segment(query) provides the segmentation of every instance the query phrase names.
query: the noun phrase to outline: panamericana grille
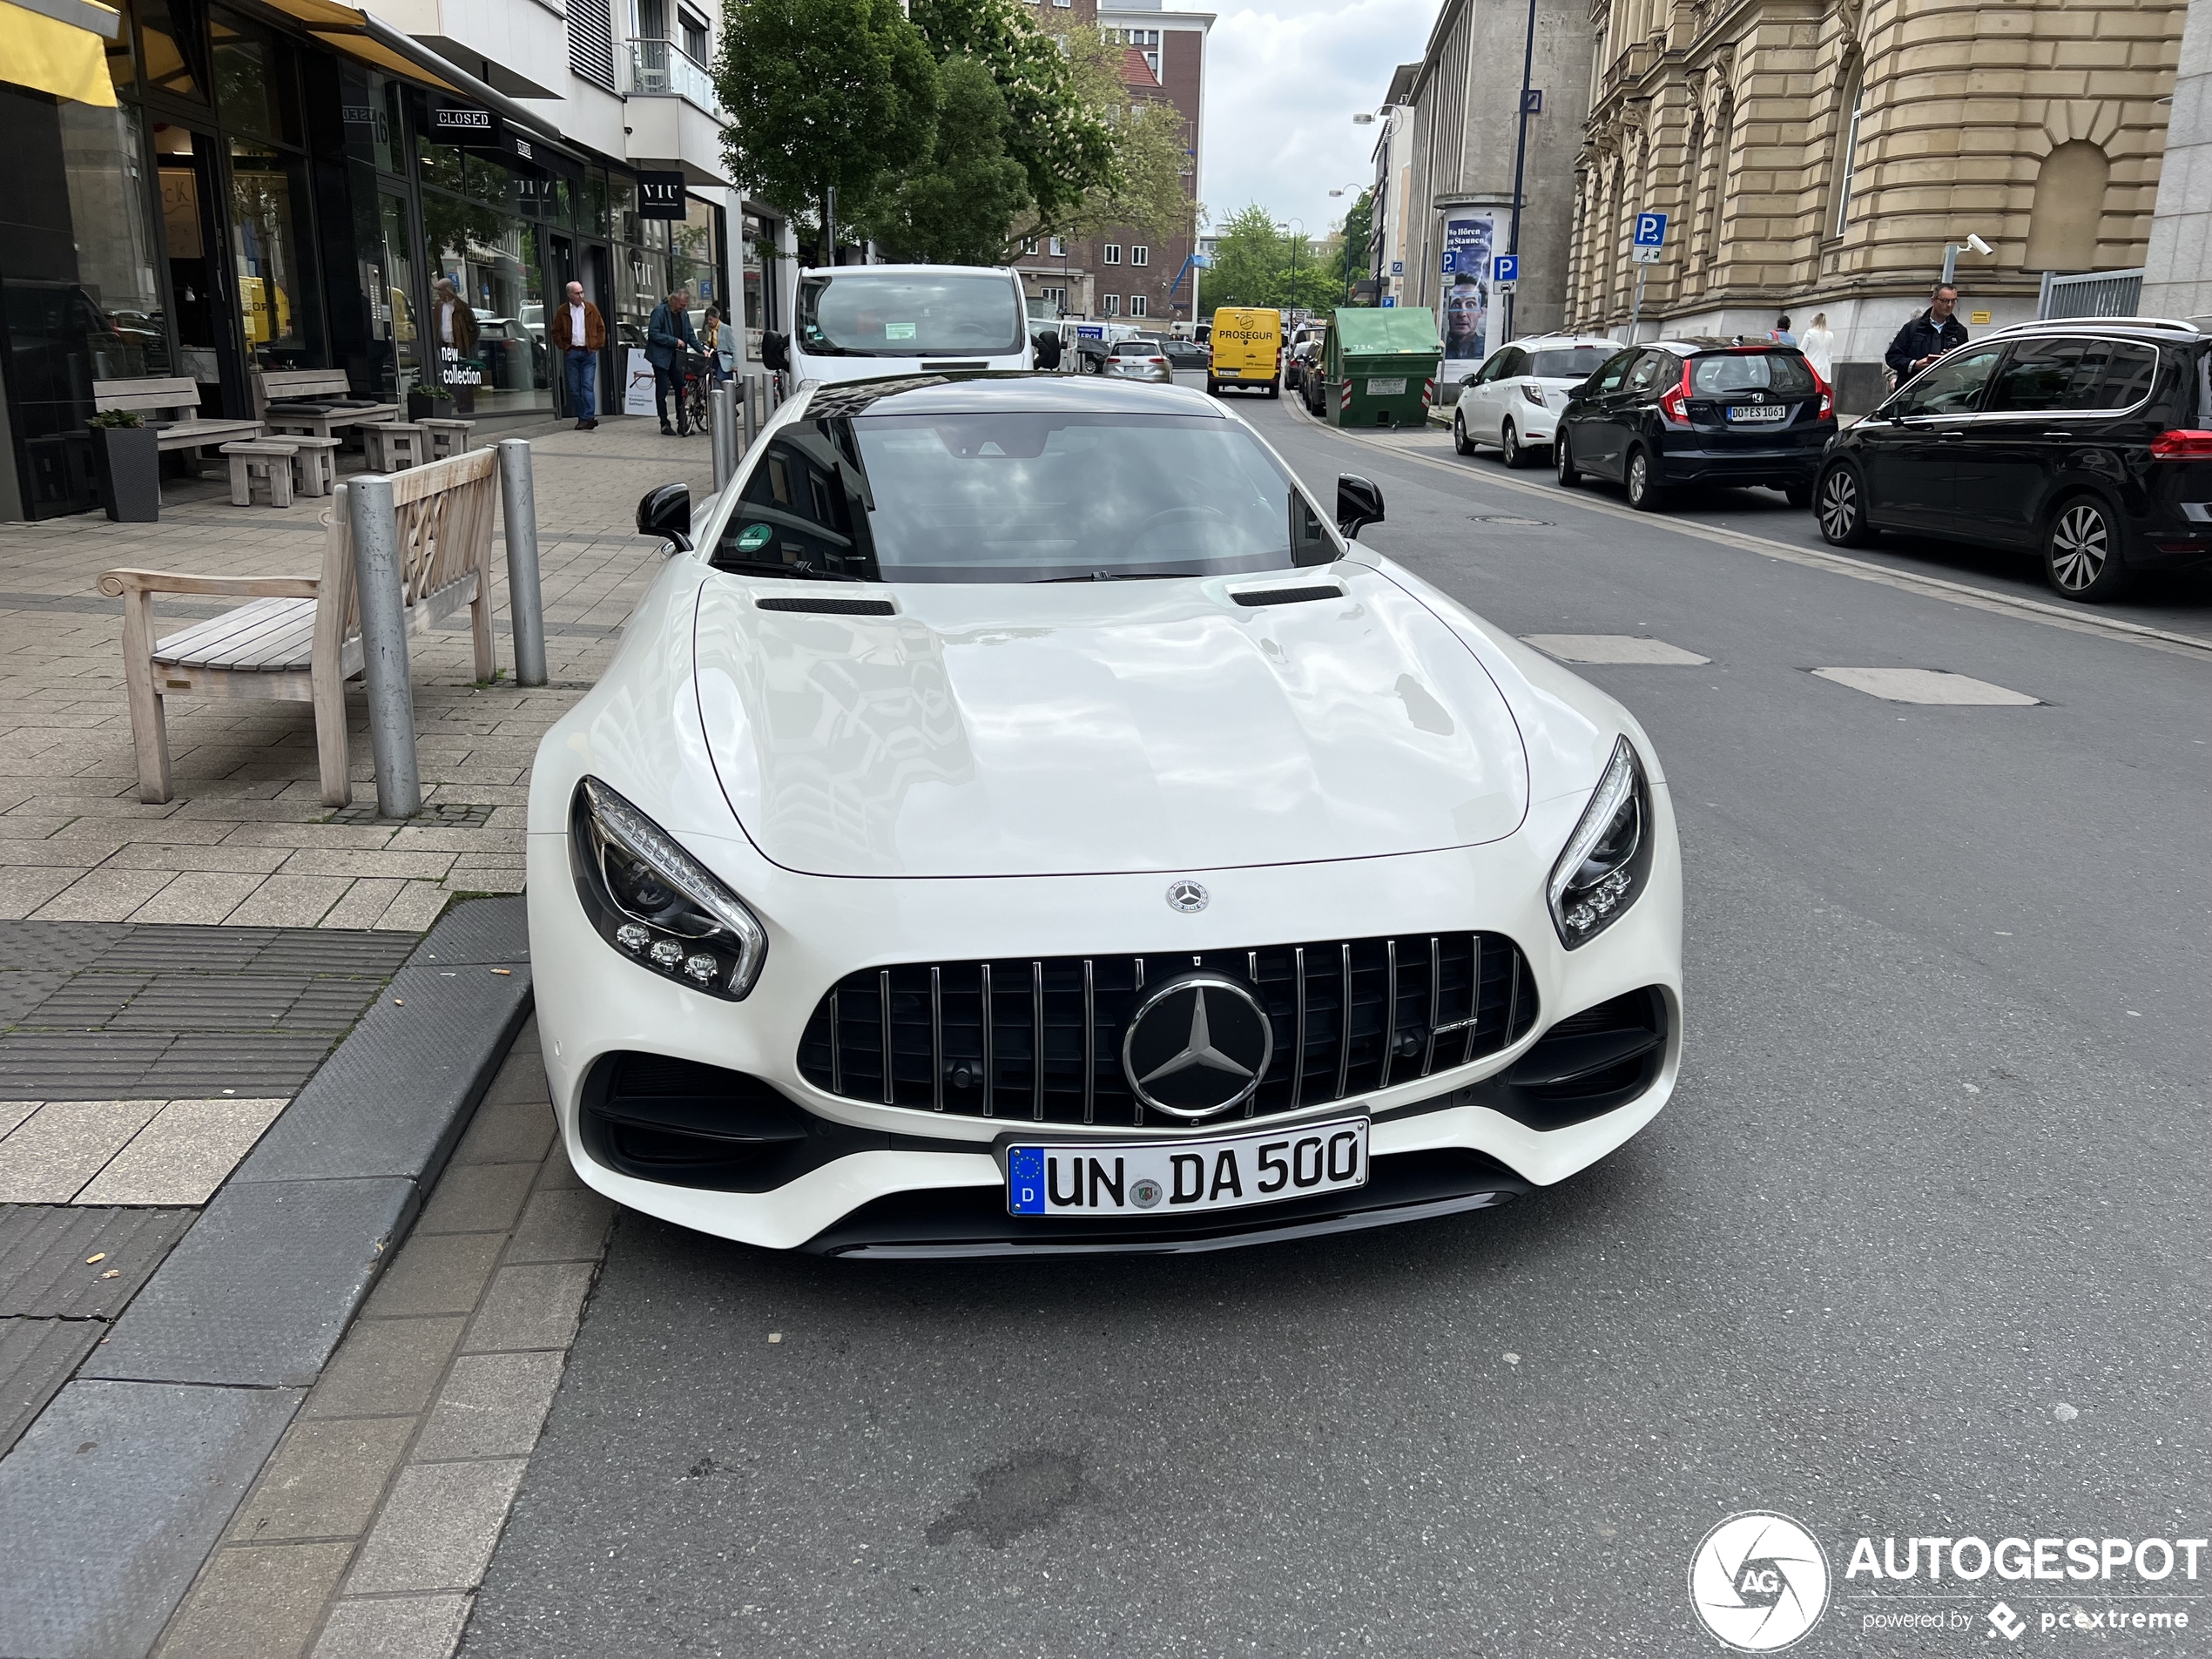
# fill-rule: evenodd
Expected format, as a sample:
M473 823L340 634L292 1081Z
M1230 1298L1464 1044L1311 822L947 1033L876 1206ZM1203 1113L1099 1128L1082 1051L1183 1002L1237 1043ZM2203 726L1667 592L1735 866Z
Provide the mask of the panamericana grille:
M817 1088L853 1100L984 1118L1144 1127L1148 1113L1130 1091L1120 1062L1123 1031L1145 987L1199 966L1240 978L1255 988L1273 1028L1274 1055L1251 1100L1216 1123L1324 1104L1452 1069L1505 1048L1535 1023L1535 986L1517 946L1497 934L1464 932L1265 947L1245 950L913 964L864 970L840 980L818 1007L800 1038L799 1070ZM1152 1112L1153 1127L1182 1126Z

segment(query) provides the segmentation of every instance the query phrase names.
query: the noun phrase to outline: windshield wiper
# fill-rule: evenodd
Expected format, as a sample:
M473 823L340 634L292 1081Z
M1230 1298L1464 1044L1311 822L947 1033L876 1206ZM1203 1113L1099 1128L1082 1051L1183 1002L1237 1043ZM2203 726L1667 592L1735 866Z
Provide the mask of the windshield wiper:
M746 572L809 580L828 580L864 583L867 578L846 573L825 570L804 564L792 565L772 561L717 558L711 561L712 567L718 570Z
M1034 579L1037 583L1045 583L1156 579L1172 579L1205 574L1197 570L1147 570L1121 571L1101 570L1079 575Z

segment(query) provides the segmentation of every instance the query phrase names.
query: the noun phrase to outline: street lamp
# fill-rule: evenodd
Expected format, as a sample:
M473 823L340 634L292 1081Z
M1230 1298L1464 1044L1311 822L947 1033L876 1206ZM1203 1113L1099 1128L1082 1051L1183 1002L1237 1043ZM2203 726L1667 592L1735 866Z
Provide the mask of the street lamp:
M1532 91L1534 33L1536 18L1536 0L1529 0L1524 51L1524 69L1518 118L1512 218L1507 253L1517 260L1522 209L1527 135ZM1513 335L1518 282L1514 293L1506 294L1506 325L1501 336L1509 340Z
M1348 306L1352 302L1352 253L1349 233L1349 208L1347 208L1344 233L1345 247L1345 303ZM1333 199L1344 197L1347 192L1361 187L1355 181L1329 192L1329 196Z
M1293 215L1290 222L1280 223L1275 228L1286 234L1290 233L1291 222L1296 222L1298 234L1291 242L1290 290L1292 305L1285 309L1295 309L1298 254L1299 243L1305 239L1302 218Z

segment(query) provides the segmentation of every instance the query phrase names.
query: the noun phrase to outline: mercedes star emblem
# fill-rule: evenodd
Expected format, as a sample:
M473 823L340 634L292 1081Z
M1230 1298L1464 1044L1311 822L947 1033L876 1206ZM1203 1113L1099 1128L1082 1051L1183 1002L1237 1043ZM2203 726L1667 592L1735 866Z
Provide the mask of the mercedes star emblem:
M1130 1022L1123 1043L1123 1063L1130 1088L1144 1105L1184 1121L1199 1121L1241 1104L1255 1091L1272 1056L1273 1033L1266 1013L1248 985L1217 973L1199 968L1161 982L1143 997Z
M1209 902L1208 889L1194 880L1180 880L1170 885L1166 893L1166 899L1171 908L1180 913L1193 914L1204 910Z

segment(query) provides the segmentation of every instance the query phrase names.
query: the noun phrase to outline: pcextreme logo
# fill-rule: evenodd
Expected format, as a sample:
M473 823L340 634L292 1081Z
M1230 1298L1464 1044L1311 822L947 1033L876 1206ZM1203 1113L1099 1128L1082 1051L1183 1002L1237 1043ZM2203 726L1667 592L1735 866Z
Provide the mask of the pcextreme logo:
M1824 1551L1808 1529L1791 1517L1771 1512L1749 1511L1730 1516L1709 1531L1694 1554L1688 1580L1692 1606L1703 1627L1724 1646L1739 1652L1768 1653L1787 1649L1804 1638L1818 1621L1830 1599L1830 1569Z

